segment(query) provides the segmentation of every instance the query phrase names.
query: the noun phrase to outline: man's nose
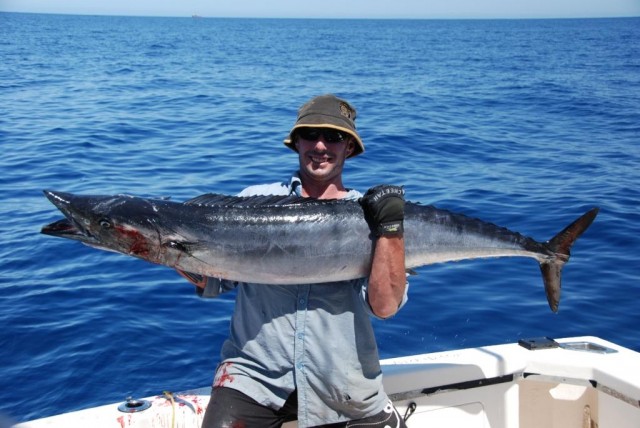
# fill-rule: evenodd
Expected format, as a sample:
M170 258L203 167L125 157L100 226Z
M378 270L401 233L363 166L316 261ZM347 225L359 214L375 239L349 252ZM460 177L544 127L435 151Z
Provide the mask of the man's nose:
M327 150L327 144L325 140L323 135L321 135L316 139L314 148L317 150Z

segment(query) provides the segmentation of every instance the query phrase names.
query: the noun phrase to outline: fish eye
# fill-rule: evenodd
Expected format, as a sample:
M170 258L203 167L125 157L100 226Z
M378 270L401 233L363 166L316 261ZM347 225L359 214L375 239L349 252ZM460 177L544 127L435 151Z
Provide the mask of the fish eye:
M170 241L167 245L171 248L175 249L179 251L186 251L186 248L182 243L174 241Z
M107 219L104 218L99 221L100 228L101 226L104 230L105 229L111 228L112 225L111 222Z

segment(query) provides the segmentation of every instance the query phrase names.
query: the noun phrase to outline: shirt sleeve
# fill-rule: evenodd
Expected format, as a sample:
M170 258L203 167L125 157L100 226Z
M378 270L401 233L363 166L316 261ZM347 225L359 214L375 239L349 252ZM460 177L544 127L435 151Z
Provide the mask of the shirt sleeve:
M270 184L255 185L248 187L242 190L237 196L246 197L252 196L275 195L288 195L290 192L290 187L285 183L274 183Z

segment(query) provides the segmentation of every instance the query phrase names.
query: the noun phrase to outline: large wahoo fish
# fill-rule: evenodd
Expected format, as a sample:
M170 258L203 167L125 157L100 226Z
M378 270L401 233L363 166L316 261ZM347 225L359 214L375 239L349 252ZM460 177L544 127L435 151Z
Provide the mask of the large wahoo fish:
M42 228L42 233L77 240L91 246L141 258L148 261L194 273L244 282L275 284L319 283L365 277L369 272L373 241L360 204L356 201L338 200L319 200L278 196L236 197L208 194L183 203L122 195L102 196L86 196L45 190L45 195L67 217ZM496 225L433 207L407 202L405 208L405 240L407 269L429 264L467 259L512 256L532 257L539 262L550 307L555 313L559 305L561 269L568 260L573 242L590 226L599 209L593 208L547 242L543 243Z

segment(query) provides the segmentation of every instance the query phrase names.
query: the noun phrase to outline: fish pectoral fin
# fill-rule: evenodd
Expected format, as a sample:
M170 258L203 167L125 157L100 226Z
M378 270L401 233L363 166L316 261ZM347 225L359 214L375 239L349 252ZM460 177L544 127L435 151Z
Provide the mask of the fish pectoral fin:
M189 272L178 269L177 270L177 271L180 275L188 280L195 285L201 288L203 288L206 286L207 278L206 276L196 273Z

